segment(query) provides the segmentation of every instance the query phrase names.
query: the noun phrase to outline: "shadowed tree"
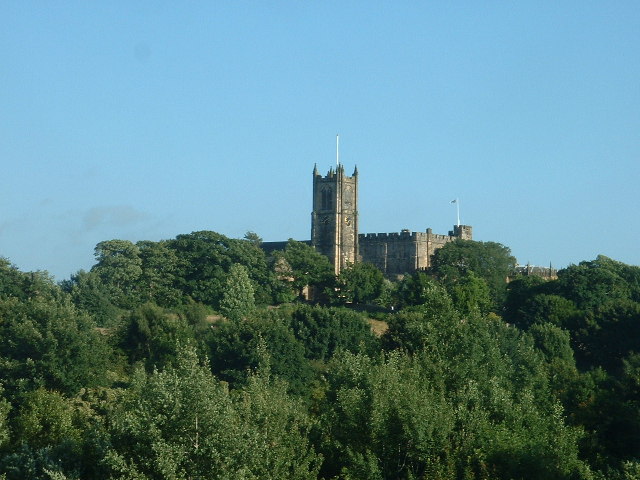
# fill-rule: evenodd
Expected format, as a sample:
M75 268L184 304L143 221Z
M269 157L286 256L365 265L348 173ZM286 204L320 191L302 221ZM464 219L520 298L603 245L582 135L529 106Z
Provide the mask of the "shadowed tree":
M111 240L98 243L95 248L96 265L92 267L91 271L96 273L109 290L112 302L120 308L132 308L139 304L139 281L142 274L142 264L139 247L127 240Z
M381 271L371 263L356 263L350 265L341 271L336 281L336 295L340 301L344 302L363 303L373 302L381 295L384 281L384 277Z
M284 266L281 272L281 276L288 278L292 286L301 299L303 296L304 287L310 286L314 287L321 291L331 285L334 280L334 272L333 267L326 256L319 253L312 247L303 243L290 239L287 244L283 252L276 252L277 257L284 259Z
M512 255L509 248L494 242L480 242L468 240L456 240L445 245L436 251L434 255L430 272L439 278L447 285L459 283L463 277L472 272L487 283L491 296L494 308L499 308L505 300L507 277L514 271L516 260Z

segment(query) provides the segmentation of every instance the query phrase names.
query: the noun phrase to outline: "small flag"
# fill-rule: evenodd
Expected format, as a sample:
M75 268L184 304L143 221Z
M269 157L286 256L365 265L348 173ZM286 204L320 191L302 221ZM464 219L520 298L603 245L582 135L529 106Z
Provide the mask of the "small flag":
M455 199L450 202L451 203L453 203L451 204L457 203L457 199Z

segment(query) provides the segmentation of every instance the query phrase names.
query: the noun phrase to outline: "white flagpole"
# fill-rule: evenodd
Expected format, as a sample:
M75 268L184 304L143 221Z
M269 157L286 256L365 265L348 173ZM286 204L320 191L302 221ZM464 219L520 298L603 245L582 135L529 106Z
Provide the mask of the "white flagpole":
M456 204L457 216L457 225L459 228L460 224L460 212L459 207L460 203L458 198L455 199L450 202Z
M339 134L337 134L336 137L336 165L338 168L339 164Z

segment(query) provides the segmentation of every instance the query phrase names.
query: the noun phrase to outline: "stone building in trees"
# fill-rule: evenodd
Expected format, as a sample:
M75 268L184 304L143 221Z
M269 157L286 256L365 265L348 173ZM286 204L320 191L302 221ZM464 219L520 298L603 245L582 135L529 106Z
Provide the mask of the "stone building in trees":
M456 225L446 235L433 233L431 227L422 232L414 232L407 230L390 233L358 233L358 173L357 166L351 176L346 175L343 165L338 164L335 169L331 168L325 176L321 175L315 166L313 172L313 194L311 220L311 240L305 242L330 259L336 274L347 265L361 261L371 263L380 269L386 276L391 277L428 268L431 264L431 258L437 249L456 239L472 240L472 227L467 225ZM283 249L287 242L263 242L263 249L268 250Z
M433 254L437 249L458 238L472 240L472 226L457 225L446 235L434 234L430 228L423 232L413 232L405 229L398 233L358 233L358 171L356 166L352 176L345 175L344 167L338 164L335 170L331 168L326 176L322 176L314 166L313 175L313 203L311 233L311 244L321 253L329 257L337 273L348 264L358 261L372 263L388 276L394 276L428 268Z

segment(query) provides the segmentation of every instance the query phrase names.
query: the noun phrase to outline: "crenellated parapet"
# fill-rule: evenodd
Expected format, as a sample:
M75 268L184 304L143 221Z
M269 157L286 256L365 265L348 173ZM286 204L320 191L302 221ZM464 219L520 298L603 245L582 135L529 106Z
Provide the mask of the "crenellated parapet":
M358 238L360 257L362 261L374 264L389 277L426 269L430 267L432 258L436 250L448 243L460 239L471 240L471 226L456 225L448 235L440 234L434 234L430 228L423 232L413 231L406 229L399 232L385 233L374 233L360 234Z

